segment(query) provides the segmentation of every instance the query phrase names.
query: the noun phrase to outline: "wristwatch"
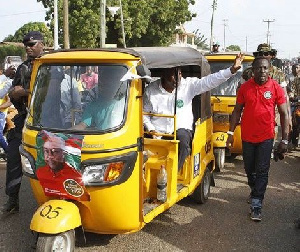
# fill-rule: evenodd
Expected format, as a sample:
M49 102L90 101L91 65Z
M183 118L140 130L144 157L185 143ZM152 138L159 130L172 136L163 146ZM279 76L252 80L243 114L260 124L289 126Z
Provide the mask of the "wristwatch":
M228 136L229 135L232 135L233 137L234 133L233 131L227 131Z
M288 145L288 140L281 139L283 140L280 141L286 145Z

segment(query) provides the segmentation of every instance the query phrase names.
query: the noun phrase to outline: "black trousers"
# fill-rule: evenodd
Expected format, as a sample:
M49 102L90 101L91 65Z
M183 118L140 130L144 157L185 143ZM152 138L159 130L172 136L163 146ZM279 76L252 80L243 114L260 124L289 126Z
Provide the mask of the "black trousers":
M15 116L13 120L16 127L12 129L7 133L7 137L8 145L7 149L6 184L6 189L5 191L8 196L13 197L18 197L20 189L23 172L22 171L21 157L19 151L19 146L21 145L22 137L22 131L26 115L24 112Z
M6 194L9 196L13 197L17 197L19 193L23 173L22 172L21 157L19 151L19 147L21 144L21 139L22 138L14 136L8 143L7 156L7 160L6 181Z
M260 203L259 207L261 207L261 202L263 201L265 192L267 187L269 174L271 154L273 146L273 139L269 139L259 143L242 142L244 167L247 175L248 180L248 184L251 189L251 195L252 199L258 199Z
M186 158L191 152L191 145L193 136L193 132L190 130L182 128L181 128L176 131L177 140L179 140L179 147L178 166L178 171L180 171L182 169L184 162Z

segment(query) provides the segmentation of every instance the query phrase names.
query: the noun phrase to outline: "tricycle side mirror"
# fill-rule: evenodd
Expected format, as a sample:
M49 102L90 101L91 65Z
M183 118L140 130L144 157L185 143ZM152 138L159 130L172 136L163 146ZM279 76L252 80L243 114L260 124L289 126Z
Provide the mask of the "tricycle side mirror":
M139 65L136 67L137 73L140 77L141 75L141 79L145 81L146 83L150 83L151 81L151 72L147 66L143 65Z

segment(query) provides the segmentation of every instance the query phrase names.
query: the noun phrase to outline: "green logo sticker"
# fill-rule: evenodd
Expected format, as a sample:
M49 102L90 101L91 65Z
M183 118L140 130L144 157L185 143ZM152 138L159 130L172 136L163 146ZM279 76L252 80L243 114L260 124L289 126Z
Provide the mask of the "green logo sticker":
M177 104L175 105L179 108L182 108L184 104L183 100L177 100Z

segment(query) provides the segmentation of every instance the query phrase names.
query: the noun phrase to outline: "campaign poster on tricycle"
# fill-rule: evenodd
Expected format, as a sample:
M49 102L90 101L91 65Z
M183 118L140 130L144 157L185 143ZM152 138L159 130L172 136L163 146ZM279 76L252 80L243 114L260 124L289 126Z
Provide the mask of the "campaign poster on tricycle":
M52 196L56 198L79 200L89 200L89 195L82 181L82 174L80 170L81 156L82 138L76 136L60 133L54 133L43 130L38 133L36 141L37 145L36 174L46 196Z

